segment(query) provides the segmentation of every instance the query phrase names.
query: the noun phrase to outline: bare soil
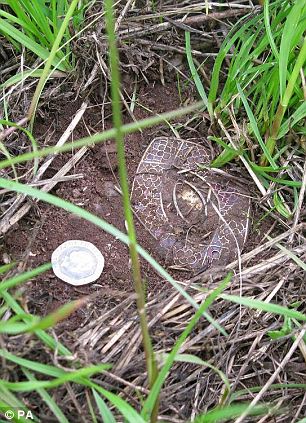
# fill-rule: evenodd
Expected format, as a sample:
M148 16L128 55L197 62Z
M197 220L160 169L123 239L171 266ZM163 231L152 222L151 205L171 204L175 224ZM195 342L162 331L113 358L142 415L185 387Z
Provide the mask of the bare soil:
M61 281L50 271L27 284L25 298L29 311L39 315L44 315L70 300L96 292L112 291L114 298L133 292L133 286L131 278L128 250L126 246L112 236L88 222L61 209L40 202L33 207L29 215L10 230L5 240L5 249L13 259L26 260L27 266L32 267L50 261L51 255L55 248L66 240L79 239L92 242L101 251L105 258L105 267L101 276L95 283L80 287L73 287ZM53 193L60 197L86 209L125 232L125 226L120 193L115 189L119 187L117 171L117 163L114 142L110 140L105 144L100 144L91 149L76 166L73 173L81 174L83 178L58 184ZM180 107L180 100L175 85L153 84L140 90L139 103L157 113L168 111ZM36 137L43 137L51 128L55 128L49 144L55 144L67 127L80 105L79 101L69 105L62 105L60 110L51 112L44 119L40 118L36 125ZM127 167L131 182L142 155L148 144L161 128L152 128L141 132L136 132L125 137ZM151 292L162 289L165 283L146 262L142 261L142 274ZM138 241L145 249L154 255L154 247L155 241L136 219ZM71 316L61 327L70 330L79 327L85 320L84 310L80 309ZM97 110L89 108L85 116L86 125L94 127L96 131L102 130L101 123L97 122ZM64 164L68 157L59 156L54 162L46 177L52 177ZM73 135L74 139L88 135L85 125L79 124ZM151 114L139 106L135 112L135 118L141 119ZM112 124L108 120L106 128ZM97 307L100 299L96 299ZM28 257L24 257L25 251Z
M25 288L24 299L29 311L37 315L45 315L67 302L93 293L97 294L94 304L95 313L99 314L99 308L105 308L103 296L106 292L112 295L114 304L133 292L128 249L122 242L90 223L61 209L40 202L34 205L29 215L11 229L5 239L5 249L14 260L21 260L29 267L35 267L50 260L52 252L63 242L72 239L77 239L93 242L105 257L105 268L100 278L90 285L74 287L61 281L50 271L28 283ZM73 173L82 175L82 179L77 179L70 182L59 183L53 193L60 197L86 209L125 232L125 224L120 194L117 189L119 185L117 171L117 164L114 141L110 140L106 143L98 145L91 149L76 166ZM155 113L160 113L180 107L180 100L175 83L166 84L154 83L148 86L144 85L140 91L138 101L142 105L135 108L135 119L141 119L151 115L145 108ZM79 101L66 105L61 105L59 109L51 104L46 118L39 118L36 124L36 136L43 139L52 127L53 132L49 144L55 144L69 124L80 105ZM165 127L161 126L127 135L125 140L127 167L131 183L139 162L147 146L155 136L165 134ZM86 125L97 131L111 126L111 121L99 122L97 108L89 108L85 115L85 124L79 124L73 134L74 139L88 135ZM85 306L75 312L66 320L57 326L57 331L65 337L64 331L72 331L87 323L93 309L87 310ZM142 259L142 277L150 293L160 292L167 283ZM136 218L135 222L138 241L146 250L164 264L163 258L158 252L155 240ZM46 177L52 177L67 160L67 155L57 157ZM258 230L251 235L247 249L251 249L262 235ZM179 279L186 276L183 272L171 272Z

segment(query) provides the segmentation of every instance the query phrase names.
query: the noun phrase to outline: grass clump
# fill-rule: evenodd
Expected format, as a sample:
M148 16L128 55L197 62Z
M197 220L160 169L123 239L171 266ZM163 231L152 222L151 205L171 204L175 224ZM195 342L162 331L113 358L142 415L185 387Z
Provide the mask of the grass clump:
M66 0L42 0L38 1L28 0L2 0L0 3L0 34L4 35L7 39L14 47L17 52L24 47L30 51L36 56L44 61L48 59L52 48L54 44L70 5L70 2ZM69 42L71 35L67 26L62 40L65 45L63 49L57 51L52 63L53 67L63 71L68 71L72 69L74 65L74 61ZM83 20L85 6L84 2L79 2L73 13L72 22L73 30L77 30Z
M274 207L283 215L288 218L296 207L297 189L301 187L301 182L284 177L275 177L282 169L286 155L294 142L299 145L299 154L304 155L303 144L299 142L306 133L304 122L306 111L305 77L306 45L305 31L306 27L306 5L303 0L289 1L278 0L270 2L266 0L262 9L254 15L247 16L239 20L229 33L222 44L214 64L209 92L207 96L206 106L212 119L219 120L225 128L241 127L247 114L247 136L253 140L251 153L246 146L246 140L242 130L238 135L239 141L234 144L236 155L232 151L233 145L229 144L225 147L223 154L213 165L221 165L240 155L245 158L265 189L269 188L271 181L281 188L285 186L293 187L293 195L294 207L290 208L278 194L274 194ZM197 74L194 79L202 100L206 98L203 94L203 86L199 86L199 79ZM187 57L190 50L189 36L186 36ZM224 76L225 58L230 63ZM227 53L232 53L232 57L228 58Z
M306 18L306 6L304 1L298 0L294 2L277 0L271 3L265 0L264 9L253 17L241 20L233 28L222 45L214 66L208 102L213 107L216 116L220 116L225 124L229 118L228 109L231 105L235 116L239 116L244 107L239 91L239 86L247 99L261 136L265 138L269 153L273 155L275 152L270 140L283 139L290 129L298 133L304 132L303 119L306 115L305 96L302 77L306 58L305 22ZM225 56L233 48L234 53L228 69L224 85L216 104L221 71ZM254 127L250 126L250 132L255 135Z

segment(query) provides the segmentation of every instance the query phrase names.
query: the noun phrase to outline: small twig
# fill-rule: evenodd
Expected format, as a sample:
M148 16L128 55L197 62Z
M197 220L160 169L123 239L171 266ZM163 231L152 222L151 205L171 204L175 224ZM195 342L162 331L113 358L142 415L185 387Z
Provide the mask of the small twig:
M125 16L132 3L135 0L128 0L126 4L120 14L115 24L115 32L117 32L122 20Z
M201 36L205 36L205 32L204 34L203 31L193 28L188 25L186 25L185 20L177 21L165 16L164 15L163 19L171 24L176 27L184 31L192 32L193 33L197 33L201 35Z
M234 423L240 423L248 416L250 412L253 408L261 399L266 392L284 368L297 348L300 342L304 336L306 332L306 330L304 327L300 332L300 333L296 338L290 349L282 361L266 383L260 391L252 401L246 410L242 414Z
M41 191L45 192L49 192L59 182L62 177L72 169L75 165L83 156L87 152L88 148L83 146L54 176L51 180L51 182L46 185L42 187ZM9 228L19 221L22 217L26 215L34 204L32 200L30 200L23 205L17 212L8 219L6 215L0 225L0 232L5 233L9 230Z
M297 412L296 412L294 417L292 421L292 423L296 423L298 418L302 411L304 406L305 406L306 400L306 392L303 397L303 401L302 399L300 406L298 408Z
M22 203L26 197L26 194L21 194L16 197L15 203L6 212L4 217L0 223L0 232L4 233L8 230L11 225L10 223L11 219L16 224L16 219L19 215L18 211L13 219L12 217L18 208ZM69 138L82 117L87 107L87 103L83 103L71 122L55 146L62 146ZM38 182L54 160L55 155L50 155L46 157L44 162L38 170L37 174L34 177L31 182L34 183ZM21 214L17 221L30 209L26 207L22 210L26 212ZM56 174L62 176L65 174L60 175L61 170ZM55 176L52 180L54 180Z
M17 130L20 127L24 126L28 121L28 117L25 117L16 123L16 126L13 126L8 128L0 133L0 141L1 141Z
M243 270L239 275L242 277L247 276L249 277L253 275L257 275L264 272L267 272L277 266L279 266L284 263L292 259L288 256L287 252L280 252L282 253L278 253L272 257L260 263L248 268ZM306 252L306 245L295 248L291 252L297 255L298 255L302 254Z
M294 228L291 228L287 231L274 238L274 239L269 241L264 244L259 246L251 251L242 255L241 258L241 264L255 257L271 247L280 241L288 237L292 234L302 231L306 229L306 223L301 223ZM207 278L210 279L212 275L211 268L207 271L202 272L185 282L195 283L200 280L204 282ZM217 277L221 274L230 270L234 269L238 263L237 259L226 266L225 270L223 266L215 270L220 270L220 272L216 271L216 275ZM279 258L279 254L273 257Z
M199 15L187 17L186 19L181 19L173 21L173 23L168 22L164 22L156 25L150 26L145 29L138 29L140 28L123 30L117 34L119 39L124 39L133 37L137 37L149 34L153 34L157 33L162 32L171 28L173 24L180 25L178 24L193 25L197 26L201 25L205 22L213 20L218 20L227 19L232 17L244 15L250 11L246 9L238 9L240 10L235 10L220 12L211 13L207 15L203 13Z
M107 75L108 80L111 81L111 75L110 73L107 65L100 54L97 53L97 57L102 71L105 75ZM119 94L121 99L127 111L134 122L137 122L137 120L132 112L125 99L123 95L121 89ZM100 44L95 34L94 33L93 37L96 41L99 45ZM139 129L140 132L143 132L141 131L143 130Z
M177 197L176 192L177 186L180 182L181 185L182 183L181 181L177 181L173 189L172 197L175 208L178 214L181 218L183 220L187 223L189 224L188 220L186 219L185 218L181 212L177 202Z
M82 174L75 174L71 175L66 175L61 177L56 181L57 183L70 181L80 179L81 179L85 176ZM47 179L35 182L31 182L26 185L36 187L38 186L41 186L54 182L53 178L49 178L51 179ZM0 195L1 195L8 193L13 191L8 189L7 189L4 189L0 190Z
M203 1L196 4L191 4L187 6L173 8L171 11L166 9L156 13L141 15L137 15L129 18L129 21L133 22L144 21L150 19L154 19L163 18L166 16L173 16L171 15L178 16L179 14L196 13L198 12L203 13ZM236 3L227 2L227 6L231 9L236 9L234 8L248 10L256 11L256 7L252 4L249 5ZM210 8L214 7L218 7L222 8L226 7L224 3L213 2L209 2L209 6Z

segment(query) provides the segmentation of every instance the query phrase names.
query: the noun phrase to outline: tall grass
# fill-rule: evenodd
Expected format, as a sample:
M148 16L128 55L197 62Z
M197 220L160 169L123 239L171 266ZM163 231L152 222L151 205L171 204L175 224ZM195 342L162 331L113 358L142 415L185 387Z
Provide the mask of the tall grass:
M216 165L223 164L235 158L238 154L243 155L266 190L273 181L280 187L288 186L293 187L293 193L301 186L301 182L283 177L278 178L273 176L283 170L281 161L283 154L289 147L288 133L291 132L297 139L306 134L305 128L306 104L305 90L301 74L305 72L306 50L306 4L304 0L279 0L273 1L265 0L263 9L253 16L243 17L231 30L222 44L215 61L208 95L206 95L203 85L190 60L190 36L186 33L186 49L192 75L202 99L207 99L206 107L215 120L220 119L226 128L232 127L234 119L241 126L246 116L248 121L247 134L253 141L256 158L255 162L245 145L245 141L242 135L238 147L239 153L232 154L230 145L226 146L221 160L216 162ZM291 216L290 209L281 199L276 191L273 198L275 208L287 218ZM228 52L234 52L225 77L221 74L225 58ZM297 196L293 196L294 208L295 210ZM300 149L300 155L305 154Z
M232 102L236 116L243 109L237 86L241 86L246 98L250 98L252 102L252 112L260 129L261 136L273 134L276 139L279 135L284 136L292 127L287 120L283 121L283 114L290 102L288 113L288 119L296 112L300 118L295 124L299 128L298 123L302 124L302 119L306 114L302 82L299 74L305 64L306 55L304 34L305 30L306 6L304 0L286 1L277 0L271 3L265 1L264 10L251 18L244 18L236 24L223 43L215 63L208 100L216 115L221 115L225 122L228 115L227 109ZM216 104L218 89L220 82L220 72L226 53L235 48L235 53L231 61L224 86L220 94L218 104ZM280 104L284 109L282 113L278 114ZM282 124L284 125L280 134L279 132Z
M19 357L4 348L0 349L0 357L19 366L26 380L18 381L2 380L0 386L0 409L7 407L27 408L17 395L26 392L36 392L48 406L58 420L65 423L68 419L48 391L70 382L91 390L92 396L87 406L95 422L98 418L95 413L99 412L104 422L116 422L113 409L120 413L126 421L133 423L156 422L158 414L158 399L163 386L174 362L178 360L184 360L199 365L205 363L192 355L179 355L180 348L202 316L208 318L206 311L219 298L253 308L279 314L297 321L306 321L306 316L295 310L251 299L232 296L223 293L231 279L230 273L217 288L208 294L204 302L199 306L173 279L144 249L137 244L129 197L123 138L125 134L199 109L203 102L186 108L127 125L122 124L119 94L120 80L117 49L114 28L113 1L105 0L107 30L109 43L109 57L112 85L112 100L114 129L67 144L59 148L51 147L18 156L0 162L0 169L50 154L68 151L112 138L116 139L119 163L120 180L123 194L123 205L129 233L125 234L102 219L81 208L54 196L16 182L0 178L0 186L9 189L29 195L78 215L117 238L129 246L144 347L150 392L141 405L140 413L120 396L103 388L92 380L92 376L109 368L107 364L81 368L77 362L72 362L70 372L54 365L48 365ZM146 260L196 308L195 313L165 359L160 369L157 369L145 312L145 299L141 277L138 254ZM72 357L72 353L61 343L53 338L46 330L67 316L83 303L86 299L68 304L46 317L40 318L25 312L15 297L9 290L42 273L51 267L48 263L33 270L4 280L0 285L0 295L4 302L0 310L2 317L9 309L15 314L9 319L1 322L0 332L7 335L13 334L34 333L47 348L56 351L63 356ZM196 418L197 422L215 422L239 416L248 409L248 404L236 403L241 392L232 395L229 391L229 382L219 369L215 369L224 384L224 394L218 406ZM56 55L65 30L60 31L53 42L48 60L33 101L33 112L36 107L51 66L59 59ZM212 96L201 96L215 114L225 114L222 118L226 119L225 107L218 109ZM258 405L247 411L252 415L263 415L270 409L268 405L264 406ZM0 268L0 275L11 270L12 265ZM226 334L223 328L210 318L212 322L222 333ZM244 84L238 81L241 86L246 93ZM189 54L189 64L193 59ZM239 95L239 85L235 89ZM72 0L70 7L76 5ZM67 28L68 18L64 22ZM58 2L52 1L53 6ZM93 407L91 400L96 403Z
M145 354L149 386L152 389L157 377L157 365L150 336L146 311L145 296L144 287L141 275L140 264L137 248L136 233L133 218L133 214L131 206L128 182L128 175L126 165L124 145L124 136L122 130L122 116L121 111L120 88L119 57L116 43L115 26L115 22L112 8L113 4L112 0L105 0L106 16L106 27L109 43L109 63L112 77L111 82L113 117L113 122L116 133L115 137L116 141L119 172L125 218L127 223L127 229L129 240L129 247L135 291L137 296L136 300ZM152 412L152 421L157 420L158 410L158 397L155 401L156 406Z
M62 25L66 15L72 7L73 12L69 17L73 16L73 24L76 31L82 21L86 2L71 1L72 5L66 0L41 0L37 1L31 0L0 0L0 33L4 35L13 45L16 51L20 51L24 47L42 60L47 60L53 47L56 43L56 38L63 27ZM52 66L60 70L65 71L71 70L73 66L73 56L68 42L64 51L59 49L52 59ZM65 41L69 41L70 37L69 28L65 26L63 35Z

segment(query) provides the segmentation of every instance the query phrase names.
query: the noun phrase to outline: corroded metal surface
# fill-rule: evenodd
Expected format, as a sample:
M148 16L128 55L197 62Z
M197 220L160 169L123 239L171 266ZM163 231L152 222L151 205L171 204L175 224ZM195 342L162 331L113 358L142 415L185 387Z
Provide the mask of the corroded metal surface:
M206 269L213 265L223 265L235 259L243 247L248 234L249 222L250 200L232 179L219 175L215 170L202 168L208 165L212 159L209 149L190 140L181 140L174 138L161 137L153 140L145 152L139 165L134 179L131 198L134 210L140 220L145 227L157 241L159 252L166 257L168 263L180 267L198 271Z

